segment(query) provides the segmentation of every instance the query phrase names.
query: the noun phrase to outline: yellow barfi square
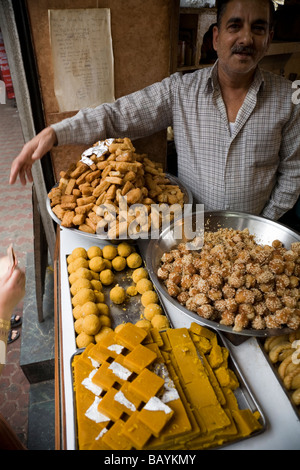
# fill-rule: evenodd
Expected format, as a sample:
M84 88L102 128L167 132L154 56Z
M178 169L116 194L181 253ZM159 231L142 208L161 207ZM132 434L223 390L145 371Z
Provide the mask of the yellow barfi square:
M125 383L121 386L120 391L125 395L126 399L134 405L137 410L140 406L142 402L141 398L136 395L131 389L130 391L130 382L123 382Z
M153 363L157 357L156 353L153 351L140 344L134 348L124 359L124 366L127 367L138 374L146 367Z
M133 446L137 449L143 449L149 439L152 435L152 433L147 426L146 426L138 419L138 415L139 414L135 413L126 421L123 427L122 431L125 436L131 441Z
M132 449L132 445L131 443L123 433L123 430L124 424L122 420L117 420L113 425L108 431L104 434L102 439L105 445L107 445L110 449L115 450L130 450Z
M98 406L98 410L99 412L104 414L110 418L111 420L116 421L119 419L124 412L124 406L122 406L120 402L114 399L116 394L117 394L118 390L111 388L104 396L100 402Z
M119 331L115 334L117 343L126 347L127 349L132 350L139 344L142 342L147 335L147 332L143 329L136 326L130 323L127 323Z
M146 368L129 384L129 391L134 393L142 400L146 402L153 396L157 394L161 390L164 385L164 380L160 377Z
M110 363L105 362L101 365L98 370L92 378L92 382L106 390L110 389L115 383L123 384L132 374L130 370L126 368L122 365L123 360L123 356L118 356L114 362Z
M153 395L149 400L139 414L138 418L143 424L149 428L155 437L158 437L168 421L172 418L174 412L169 406L165 404L157 397Z

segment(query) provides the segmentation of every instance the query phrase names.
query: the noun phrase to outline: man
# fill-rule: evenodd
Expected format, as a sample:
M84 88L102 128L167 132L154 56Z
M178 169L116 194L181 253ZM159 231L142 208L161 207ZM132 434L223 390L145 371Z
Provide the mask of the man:
M47 128L25 145L23 150L13 163L10 182L14 183L18 174L23 185L32 180L31 167L34 161L40 158L55 145L86 143L88 147L95 142L110 137L129 137L133 140L172 126L178 159L178 175L181 181L191 189L196 200L204 205L205 210L233 210L257 214L276 220L296 204L300 189L300 107L292 103L292 84L281 77L261 70L257 65L267 51L273 35L272 26L273 5L271 0L220 0L218 8L217 26L213 30L213 42L219 58L213 66L183 76L177 73L136 93L123 97L112 104L104 104L94 109L82 110L74 117Z

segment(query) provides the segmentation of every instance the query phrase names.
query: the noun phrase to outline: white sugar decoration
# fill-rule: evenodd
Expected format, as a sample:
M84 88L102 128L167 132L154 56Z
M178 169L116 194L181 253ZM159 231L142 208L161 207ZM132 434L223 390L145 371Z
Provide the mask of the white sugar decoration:
M95 368L99 368L100 364L100 363L91 357L89 355L89 358L91 361L93 367Z
M106 416L98 411L98 406L101 401L101 398L95 397L95 399L93 403L88 409L85 414L86 417L97 423L109 421L110 419Z
M94 164L93 160L92 160L86 156L84 155L82 155L81 161L85 164L89 166L92 166Z
M98 369L94 369L89 375L89 376L82 381L82 385L87 389L91 391L94 395L99 396L103 390L102 388L92 382L92 379Z
M122 350L123 352L124 347L118 344L113 344L107 347L109 348L106 349L110 349L108 350L113 351L117 353L117 354L121 354Z
M150 411L163 411L167 414L171 413L172 411L170 407L169 407L161 401L158 397L154 396L149 399L149 400L146 404L143 409Z
M99 157L100 157L108 151L109 146L113 143L115 139L111 138L113 139L105 139L107 140L97 142L94 146L87 149L82 153L81 160L85 163L89 165L93 164L94 162L87 157L94 155L98 158ZM89 159L91 163L86 163ZM83 160L87 158L86 162Z
M135 405L127 399L123 393L124 392L119 391L115 394L114 398L115 400L129 409L134 412L136 409Z
M95 439L96 440L98 440L108 431L107 428L103 428L99 434Z
M116 362L112 362L108 368L109 369L118 377L121 379L126 380L129 378L132 373L131 371L124 367L120 364Z
M169 402L177 399L180 398L174 383L172 379L170 377L167 369L165 365L161 363L155 367L155 373L159 376L164 379L164 388L163 393L161 397L161 401L164 403L168 403Z

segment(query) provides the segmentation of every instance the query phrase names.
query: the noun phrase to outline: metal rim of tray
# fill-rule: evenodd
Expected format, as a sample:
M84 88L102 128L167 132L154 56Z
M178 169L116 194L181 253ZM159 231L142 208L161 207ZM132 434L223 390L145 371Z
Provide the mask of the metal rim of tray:
M287 327L278 329L266 329L262 330L246 329L239 331L234 331L232 327L222 325L217 322L206 319L189 310L168 294L167 290L159 280L157 276L156 270L153 264L155 258L154 254L158 249L160 240L169 239L175 224L172 224L169 228L165 229L160 235L158 240L151 240L148 247L145 260L148 272L152 281L156 287L162 298L167 300L181 313L198 323L219 331L232 335L251 337L266 337L286 334L295 331ZM254 222L264 222L274 229L279 227L296 241L300 242L300 234L299 234L283 224L261 217L241 212L219 211L204 212L204 219L206 224L214 218L222 217L228 219L248 219ZM178 239L173 246L181 242ZM180 220L174 223L183 223ZM196 215L193 212L192 216Z

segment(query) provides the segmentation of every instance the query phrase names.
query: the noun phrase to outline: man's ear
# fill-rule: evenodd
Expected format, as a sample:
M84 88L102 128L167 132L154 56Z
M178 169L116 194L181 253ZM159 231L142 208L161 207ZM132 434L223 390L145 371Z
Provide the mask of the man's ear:
M217 50L219 35L219 31L217 26L214 26L213 29L213 47L216 52Z

